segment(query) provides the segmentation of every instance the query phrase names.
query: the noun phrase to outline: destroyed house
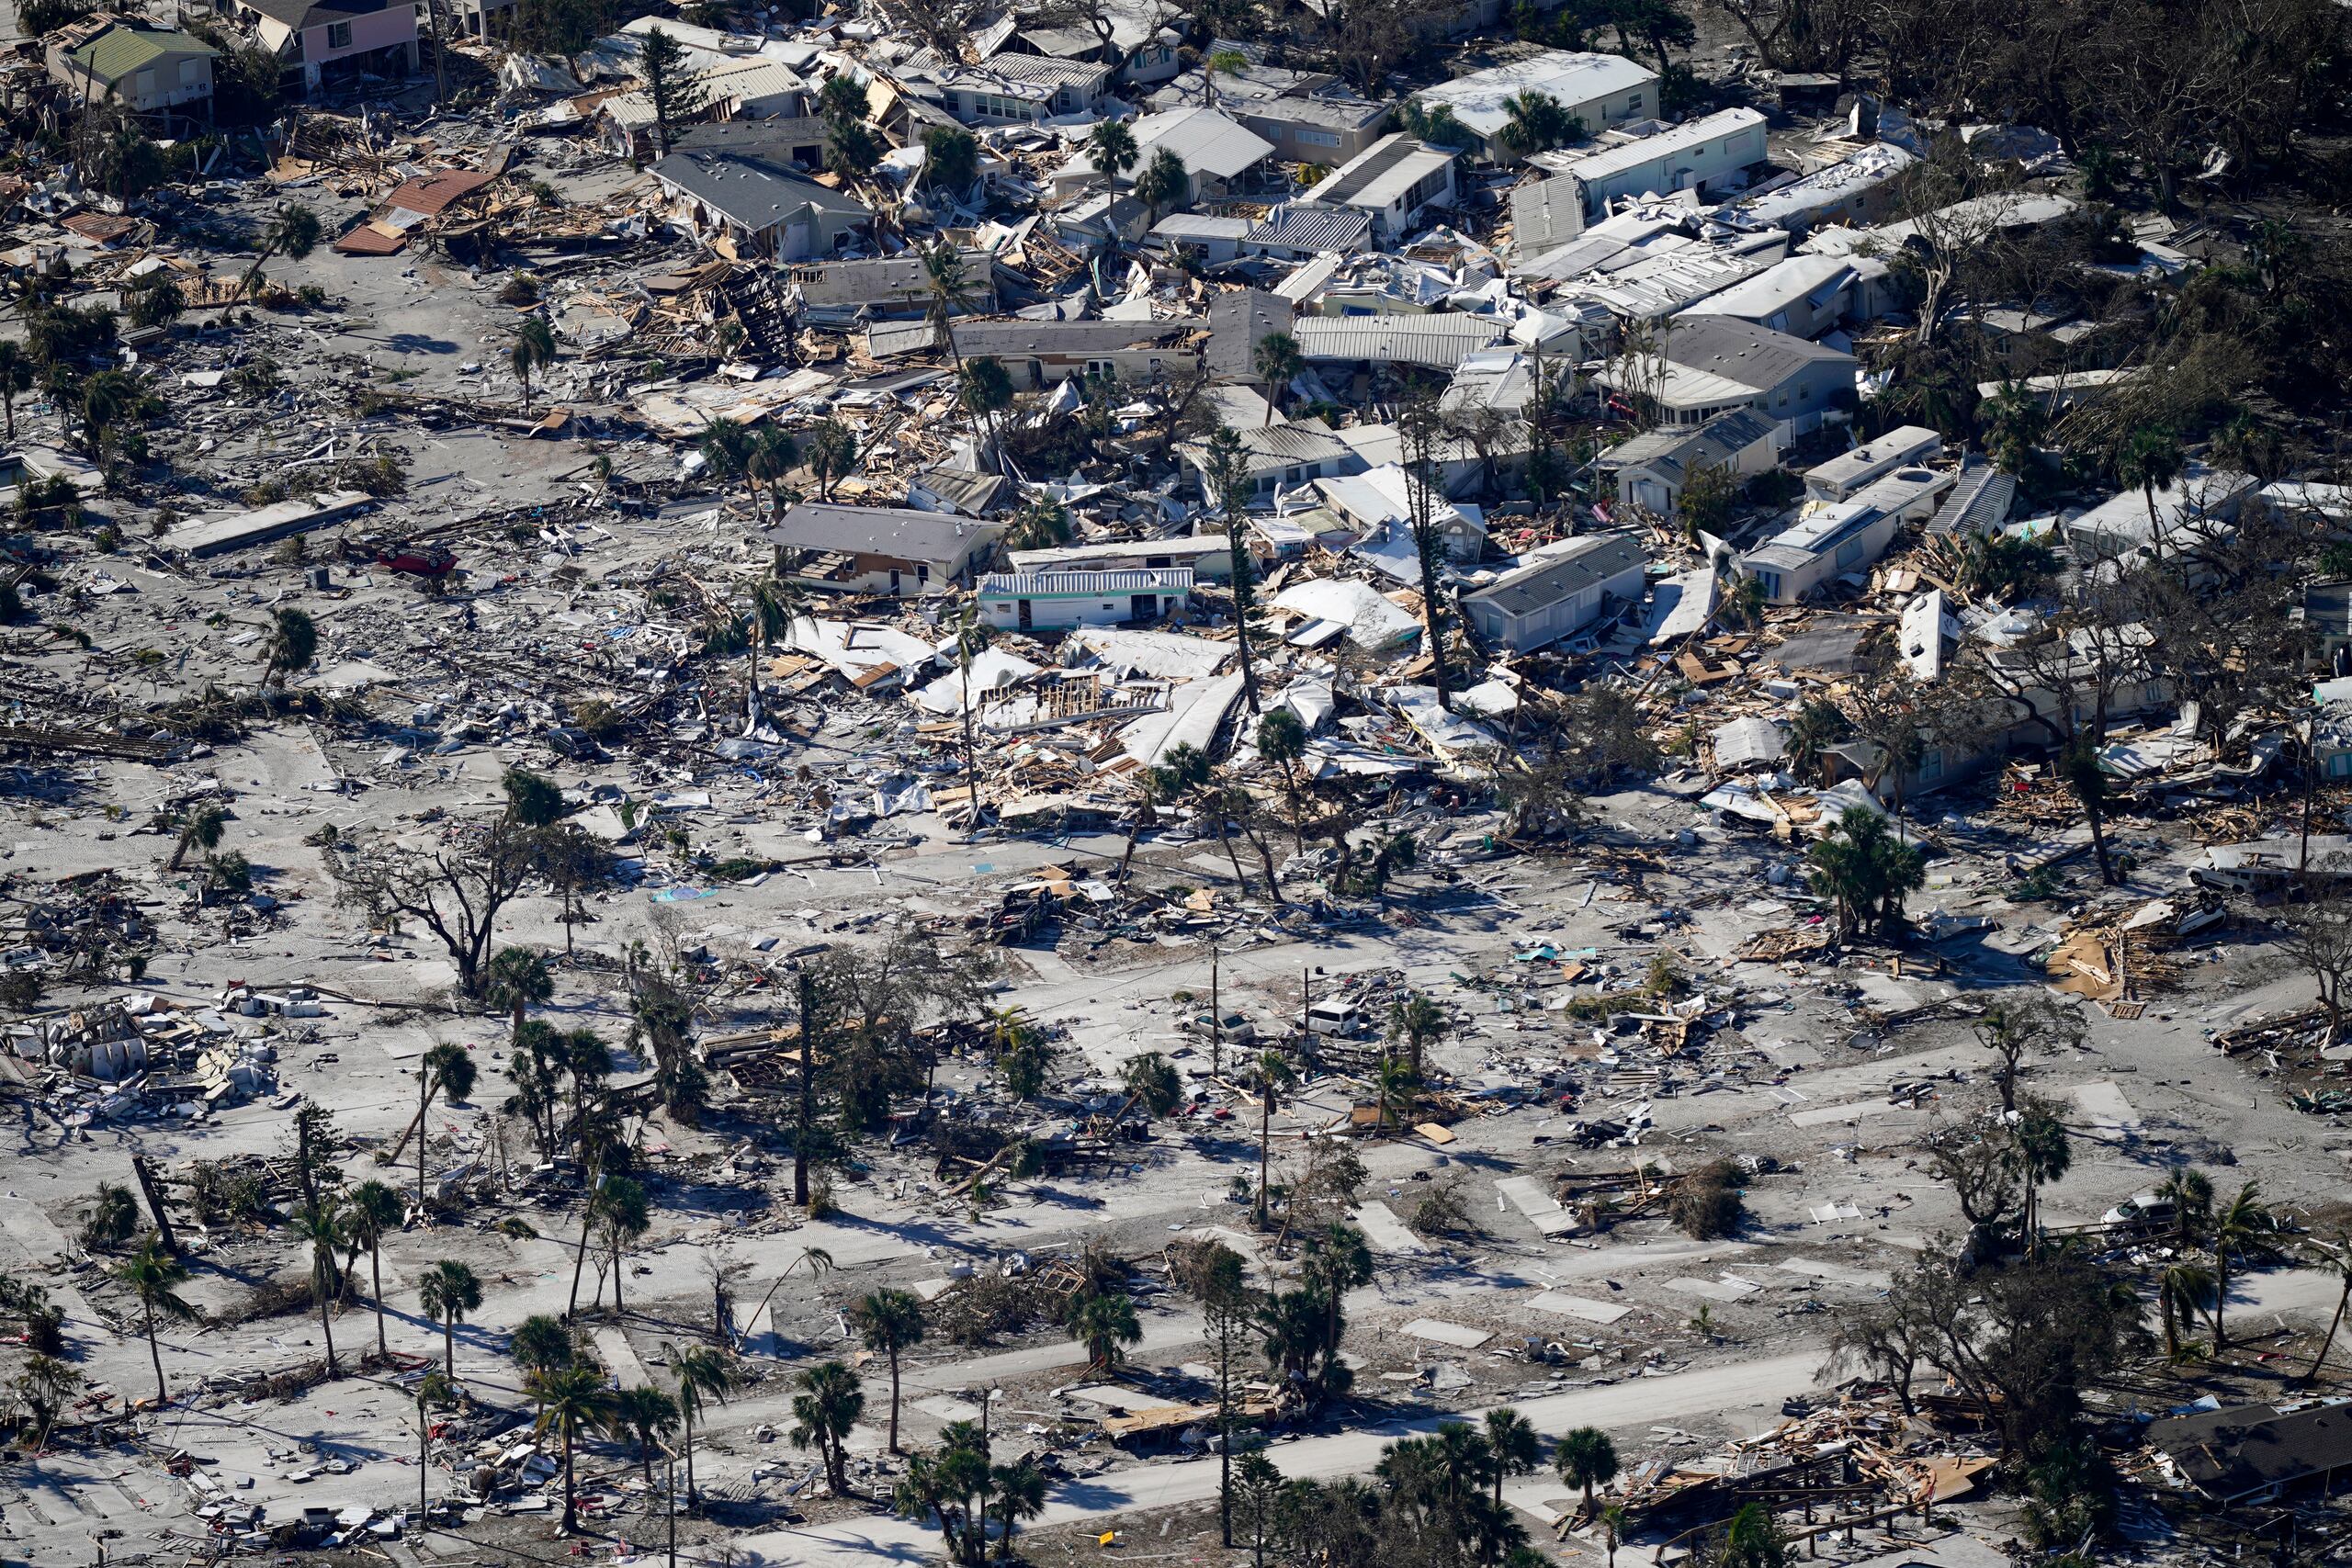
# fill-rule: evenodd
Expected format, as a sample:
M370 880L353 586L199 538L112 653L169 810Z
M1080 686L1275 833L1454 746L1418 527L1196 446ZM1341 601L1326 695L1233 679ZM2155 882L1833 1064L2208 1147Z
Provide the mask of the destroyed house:
M911 251L902 256L836 260L790 269L787 279L805 315L833 323L858 318L919 316L928 310L932 299L930 277L922 253ZM965 287L961 313L988 313L998 308L993 260L984 253L967 250L962 254Z
M306 96L324 86L339 85L361 76L398 77L414 73L419 66L417 17L407 0L219 0L214 8L279 61L281 90L292 96Z
M991 557L1003 527L952 513L905 509L801 502L788 508L764 532L769 544L805 553L793 579L808 586L854 592L899 595L968 584Z
M1548 646L1586 628L1611 604L1637 604L1643 597L1648 558L1631 539L1618 536L1597 536L1577 540L1560 552L1536 559L1500 577L1493 583L1462 598L1463 610L1487 643L1523 653Z
M2256 483L2250 476L2216 469L2191 458L2177 479L2156 489L2152 499L2138 489L2124 491L2061 524L2061 534L2085 560L2105 560L2145 551L2160 558L2232 536L2242 503Z
M980 581L978 595L981 614L992 627L1024 631L1155 621L1185 604L1194 582L1189 567L1126 570L991 572Z
M2184 1479L2213 1505L2233 1505L2268 1498L2298 1483L2316 1482L2331 1489L2337 1471L2352 1467L2352 1404L2332 1399L2296 1407L2256 1404L2202 1411L2155 1420L2148 1429L2149 1441L2171 1459Z
M746 138L711 145L682 146L647 170L667 198L673 217L732 259L764 257L788 261L831 254L869 228L874 214L863 203L807 175L796 164L786 144Z
M1799 338L1815 339L1845 321L1871 321L1894 307L1891 270L1883 261L1866 257L1830 257L1801 254L1781 260L1758 273L1683 308L1681 316L1734 316Z
M958 122L973 126L1029 122L1099 109L1108 93L1114 68L1102 63L1023 54L1000 54L977 66L949 61L927 49L910 58L898 71L899 84L910 94L930 98Z
M1800 237L1816 227L1839 226L1865 227L1886 218L1894 209L1897 178L1918 160L1913 153L1891 143L1874 143L1838 162L1753 195L1736 204L1728 216L1743 226L1783 231Z
M1372 216L1374 231L1386 243L1396 243L1419 225L1429 209L1450 206L1455 201L1454 154L1399 133L1385 137L1306 191L1307 201L1359 209Z
M1206 321L1193 317L1148 321L1046 321L1021 319L956 321L951 328L957 355L962 358L992 357L1005 366L1017 389L1038 390L1084 374L1108 375L1130 383L1197 368Z

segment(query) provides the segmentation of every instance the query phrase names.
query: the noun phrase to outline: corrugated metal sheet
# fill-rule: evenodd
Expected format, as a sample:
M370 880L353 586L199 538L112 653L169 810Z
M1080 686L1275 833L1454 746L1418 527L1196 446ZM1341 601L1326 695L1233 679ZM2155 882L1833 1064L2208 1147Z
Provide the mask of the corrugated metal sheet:
M1452 371L1472 354L1508 341L1508 324L1497 318L1441 313L1422 316L1402 315L1299 319L1293 333L1308 360L1410 364Z

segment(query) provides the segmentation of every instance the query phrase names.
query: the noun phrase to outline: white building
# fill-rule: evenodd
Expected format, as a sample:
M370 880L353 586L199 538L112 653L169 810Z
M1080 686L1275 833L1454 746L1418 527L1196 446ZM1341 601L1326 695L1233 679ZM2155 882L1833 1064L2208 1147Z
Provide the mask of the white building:
M1057 629L1154 621L1182 605L1191 594L1194 577L1189 567L1120 570L990 573L982 579L978 595L980 611L989 625L1000 629Z
M1616 198L1695 190L1703 196L1737 181L1745 170L1767 157L1764 117L1751 109L1734 107L1577 156L1544 158L1543 165L1577 179L1587 221L1600 219Z
M1461 599L1464 611L1487 643L1521 652L1543 648L1582 630L1600 615L1607 604L1634 604L1642 600L1649 558L1632 540L1621 536L1596 536L1574 540L1562 549L1511 570L1488 586Z
M1942 455L1941 435L1926 426L1905 425L1891 431L1805 471L1804 481L1808 496L1826 501L1844 501L1902 466L1917 465Z
M1588 133L1654 114L1657 105L1657 73L1623 56L1555 50L1523 60L1456 77L1417 96L1425 107L1445 107L1479 141L1474 153L1485 162L1505 162L1513 155L1495 138L1510 120L1510 101L1522 92L1552 99L1580 120Z
M1927 519L1955 481L1955 474L1905 466L1893 470L1845 501L1809 501L1801 510L1799 522L1764 545L1740 558L1740 570L1758 580L1768 602L1783 604L1795 604L1834 578L1864 572L1884 554L1905 522Z
M1428 209L1453 205L1455 198L1454 154L1399 133L1386 136L1305 193L1308 201L1359 209L1372 214L1375 233L1392 243L1414 230Z

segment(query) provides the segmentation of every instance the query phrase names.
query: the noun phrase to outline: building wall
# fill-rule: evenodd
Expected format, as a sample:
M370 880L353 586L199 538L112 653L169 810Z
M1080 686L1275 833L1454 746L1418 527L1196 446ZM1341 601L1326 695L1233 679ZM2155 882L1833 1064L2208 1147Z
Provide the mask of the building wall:
M1364 152L1385 134L1386 115L1359 130L1340 130L1287 119L1269 111L1273 106L1262 105L1252 110L1221 99L1219 108L1236 121L1274 145L1273 160L1329 168L1343 164Z
M1819 586L1847 572L1864 571L1883 556L1898 532L1899 519L1884 515L1833 550L1811 556L1804 566L1794 568L1759 567L1750 572L1762 578L1768 601L1777 604L1795 604Z
M1699 146L1665 149L1638 166L1591 182L1579 178L1589 221L1600 218L1608 201L1622 197L1668 193L1695 186L1702 191L1766 157L1764 132L1760 126L1748 126L1725 135L1712 136Z
M1029 628L1054 629L1121 625L1136 619L1134 600L1150 597L1155 606L1146 619L1156 619L1181 606L1186 596L1173 593L1114 594L1096 596L1072 594L984 595L979 604L989 625L1000 629L1018 629L1021 626L1020 609L1024 602L1030 608Z
M1106 366L1122 384L1144 380L1165 372L1188 373L1197 366L1198 355L1174 348L1069 355L1055 353L999 355L1018 389L1033 390L1049 388L1086 372L1090 366Z

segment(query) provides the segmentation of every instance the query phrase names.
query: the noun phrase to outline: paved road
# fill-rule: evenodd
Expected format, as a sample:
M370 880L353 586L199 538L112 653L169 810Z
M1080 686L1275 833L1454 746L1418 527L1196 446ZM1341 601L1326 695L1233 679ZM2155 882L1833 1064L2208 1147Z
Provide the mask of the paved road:
M1623 1431L1681 1418L1777 1404L1814 1387L1821 1360L1819 1350L1807 1348L1732 1367L1627 1381L1518 1403L1517 1407L1548 1436L1587 1425ZM941 1547L936 1530L876 1516L809 1529L789 1529L752 1537L734 1543L746 1568L874 1568L877 1562L929 1562ZM1163 1464L1136 1465L1057 1484L1035 1529L1086 1520L1107 1520L1126 1512L1202 1502L1216 1495L1219 1466L1214 1458ZM1372 1428L1276 1444L1267 1454L1288 1477L1321 1479L1370 1472L1385 1446L1400 1436L1434 1427L1442 1417L1430 1415Z

